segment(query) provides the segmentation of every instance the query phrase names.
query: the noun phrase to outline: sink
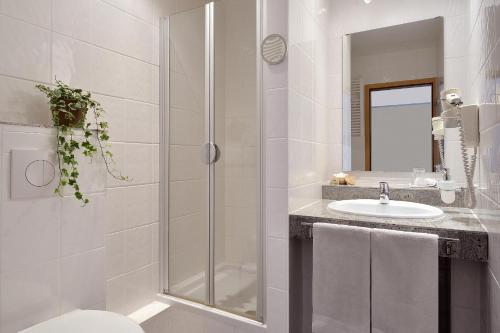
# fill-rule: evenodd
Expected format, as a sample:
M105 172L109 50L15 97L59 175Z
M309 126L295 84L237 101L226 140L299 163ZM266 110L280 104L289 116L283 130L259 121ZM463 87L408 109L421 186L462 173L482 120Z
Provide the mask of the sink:
M379 217L404 218L410 219L423 218L436 218L442 216L443 212L441 209L428 205L411 202L391 200L388 204L381 204L379 200L367 199L358 199L354 200L344 200L332 202L328 205L328 209L337 212L357 215Z

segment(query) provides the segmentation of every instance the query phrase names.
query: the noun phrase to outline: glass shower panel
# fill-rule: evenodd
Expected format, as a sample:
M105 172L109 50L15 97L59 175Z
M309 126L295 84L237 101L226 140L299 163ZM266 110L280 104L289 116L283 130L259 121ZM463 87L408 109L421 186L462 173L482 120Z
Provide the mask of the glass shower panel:
M168 138L169 142L168 167L168 292L177 296L204 303L209 303L208 295L209 289L209 173L207 161L202 158L202 153L209 138L206 113L206 46L206 28L205 7L195 9L174 15L169 18L169 97Z
M220 0L195 9L170 16L168 20L168 122L164 124L168 134L168 152L166 162L168 173L167 194L168 200L166 237L168 244L166 290L169 294L203 303L254 319L261 319L258 304L258 254L258 230L260 222L260 140L260 113L257 84L257 2L253 0Z
M222 0L214 3L214 82L215 88L214 119L214 131L215 141L221 150L220 159L214 166L214 227L214 306L252 318L256 318L257 296L257 242L259 177L258 170L259 138L258 129L259 119L257 99L256 8L256 0Z

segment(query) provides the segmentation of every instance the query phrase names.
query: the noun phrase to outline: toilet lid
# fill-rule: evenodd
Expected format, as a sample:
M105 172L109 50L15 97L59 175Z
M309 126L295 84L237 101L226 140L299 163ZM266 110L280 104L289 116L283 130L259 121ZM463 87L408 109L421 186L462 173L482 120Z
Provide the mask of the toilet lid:
M29 328L18 333L21 333L102 333L145 333L138 324L127 317L113 312L92 310L76 310L74 311L52 319Z

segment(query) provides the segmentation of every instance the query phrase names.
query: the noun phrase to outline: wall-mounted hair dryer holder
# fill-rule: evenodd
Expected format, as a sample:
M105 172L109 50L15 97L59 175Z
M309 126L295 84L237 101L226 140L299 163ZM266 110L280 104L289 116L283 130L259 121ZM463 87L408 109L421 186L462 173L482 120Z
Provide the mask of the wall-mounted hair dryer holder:
M441 92L441 100L442 110L441 117L443 132L436 131L437 134L442 134L446 128L458 128L460 140L460 148L468 192L468 208L474 208L476 204L475 190L473 181L476 163L477 153L477 148L479 144L479 109L477 105L463 105L461 94L459 89L450 89ZM449 181L444 181L440 187L443 201L446 202L451 199L448 195L452 190L453 182ZM472 154L468 153L471 148L473 149ZM442 140L444 139L438 136L437 139Z

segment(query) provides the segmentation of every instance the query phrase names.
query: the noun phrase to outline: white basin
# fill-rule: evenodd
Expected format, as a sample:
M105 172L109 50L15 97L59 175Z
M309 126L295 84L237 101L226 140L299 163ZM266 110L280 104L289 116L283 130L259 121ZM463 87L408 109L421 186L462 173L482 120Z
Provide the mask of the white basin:
M410 202L392 200L387 204L381 204L379 200L367 199L358 199L354 200L345 200L332 202L327 206L330 210L338 212L366 216L400 218L407 218L411 219L420 218L436 218L442 216L443 212L441 209L428 205Z

